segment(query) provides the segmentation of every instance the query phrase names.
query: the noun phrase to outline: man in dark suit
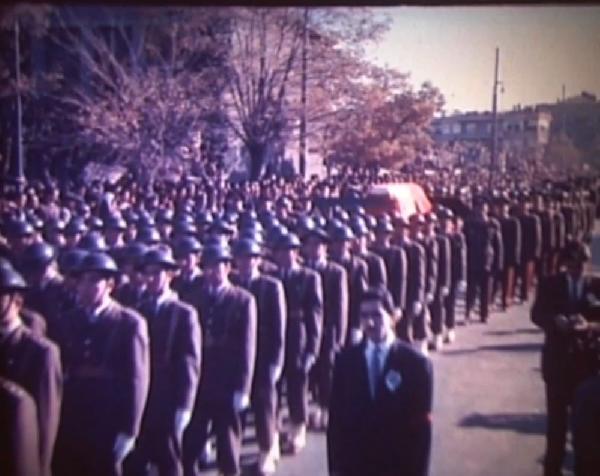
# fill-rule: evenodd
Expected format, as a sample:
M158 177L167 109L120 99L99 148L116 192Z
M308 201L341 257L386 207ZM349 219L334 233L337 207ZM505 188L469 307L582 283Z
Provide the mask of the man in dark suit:
M323 321L323 290L319 273L300 265L298 252L301 246L300 241L294 233L281 234L273 244L273 254L279 268L278 273L284 287L287 309L286 344L283 377L286 386L290 420L290 430L287 438L288 444L285 450L296 453L303 449L306 444L306 426L308 414L308 375L318 356L321 340Z
M264 475L274 473L280 455L277 422L277 398L276 385L282 373L284 360L286 323L287 321L285 295L281 281L260 272L262 250L259 244L248 239L238 240L233 249L237 272L231 278L232 282L252 293L256 301L257 307L257 352L254 376L252 385L251 404L255 419L257 439L260 452L258 466L258 473Z
M231 254L228 246L216 244L205 247L202 254L203 277L201 285L197 291L195 306L199 315L203 334L201 378L194 407L192 419L185 433L183 442L184 474L190 476L198 474L197 464L200 452L205 448L211 425L216 436L217 450L217 466L224 475L236 475L240 473L241 427L240 413L249 406L255 365L257 332L256 301L251 293L231 283L228 276L231 268Z
M361 307L361 318L364 327L365 339L361 343L344 349L336 359L329 425L327 435L328 466L331 476L422 476L428 473L431 438L431 417L433 384L432 367L430 361L406 344L394 338L393 303L386 289L376 288L365 291Z
M311 427L316 430L323 430L327 427L328 411L328 403L330 395L331 383L335 355L345 343L348 318L348 308L349 302L347 273L344 267L328 259L327 254L327 244L330 238L325 231L317 226L306 232L303 238L303 256L307 267L319 273L321 279L323 299L323 318L322 335L320 349L317 359L310 375L310 381L313 397L317 405L311 419Z
M119 271L114 261L109 255L99 252L90 252L83 260L79 268L78 302L80 306L65 318L65 330L59 342L65 371L64 397L55 453L54 470L57 474L80 474L106 476L122 474L122 463L133 448L139 433L149 387L149 349L147 325L143 317L132 309L124 307L110 297Z
M130 464L132 472L141 472L149 461L157 466L159 474L173 476L183 474L181 457L183 432L191 418L198 385L200 371L201 333L197 313L193 307L179 300L178 296L169 288L177 266L167 245L160 245L146 252L143 261L142 270L147 282L147 298L140 306L140 312L146 319L149 329L151 377L147 405L142 422L142 427L136 448L132 454Z
M572 348L576 331L587 329L590 321L598 321L600 316L600 279L585 274L585 264L590 258L589 250L580 242L571 242L565 249L563 260L566 270L540 281L535 302L531 311L531 319L539 327L544 330L545 338L542 354L542 375L546 385L547 419L546 442L546 453L544 463L544 476L553 476L560 475L564 457L567 427L568 409L572 401L574 389L579 382L578 368L574 365Z
M462 220L460 217L454 215L451 210L445 209L440 214L441 228L448 236L450 241L451 257L451 281L449 293L445 301L445 326L446 332L445 343L453 343L456 337L455 333L456 319L456 306L458 295L466 290L466 281L467 253L466 240L461 228Z
M36 409L36 426L39 432L38 454L31 457L38 459L41 464L41 475L50 475L50 470L59 419L62 394L62 371L59 352L55 344L41 336L30 331L23 323L20 317L22 302L21 294L26 290L26 283L17 271L9 267L2 267L0 273L0 376L14 382L23 388L33 399Z

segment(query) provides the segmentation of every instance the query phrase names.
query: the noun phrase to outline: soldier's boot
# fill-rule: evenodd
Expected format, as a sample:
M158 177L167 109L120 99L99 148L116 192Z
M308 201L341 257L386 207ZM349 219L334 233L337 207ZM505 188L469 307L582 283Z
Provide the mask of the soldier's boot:
M306 426L303 422L302 424L292 424L290 439L292 453L296 454L302 450L306 445Z
M455 330L453 329L448 329L446 333L445 342L447 343L451 343L455 342L456 338Z
M415 340L413 343L414 348L424 356L428 356L428 343L427 339L418 339L420 340Z
M440 334L435 334L432 341L432 349L436 351L441 350L443 346L443 337L442 333L438 333Z
M281 456L281 452L279 435L276 434L275 439L274 437L272 448L271 446L270 452L272 455L276 463L280 460Z
M261 451L259 456L258 467L258 471L259 475L270 475L275 473L276 469L276 461L273 453L271 449L270 451L266 452Z
M320 425L322 413L320 408L318 407L314 409L314 410L309 416L309 426L311 430L318 430L320 429Z

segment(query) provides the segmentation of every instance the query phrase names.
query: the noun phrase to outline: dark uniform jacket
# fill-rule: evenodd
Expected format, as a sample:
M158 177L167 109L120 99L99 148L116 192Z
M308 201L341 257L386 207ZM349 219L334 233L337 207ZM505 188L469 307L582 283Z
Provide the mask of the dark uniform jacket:
M0 474L15 476L39 476L43 475L39 457L39 436L35 403L31 397L22 387L7 379L0 378Z
M433 379L431 362L406 344L399 341L393 343L383 368L382 376L378 383L375 398L371 395L364 340L363 343L344 349L337 357L334 372L327 441L329 469L331 473L346 476L380 475L391 476L422 476L427 475L431 440L430 414L432 406Z
M554 212L554 220L553 225L555 229L556 247L556 251L560 251L565 247L566 241L566 231L565 218L562 211L558 210Z
M437 291L438 259L439 250L438 248L438 244L435 236L425 236L419 241L425 252L426 275L425 280L425 296L429 294L434 295Z
M240 275L232 275L231 279L233 283L251 292L255 298L257 310L257 340L256 359L253 388L254 391L266 385L270 387L276 382L270 382L270 372L272 368L283 369L285 342L285 336L287 320L285 295L282 283L277 279L263 274L259 274L248 282L241 279Z
M50 280L42 287L31 287L25 294L25 306L40 314L45 318L48 338L56 342L62 339L60 335L62 331L64 316L74 307L74 301L66 289L63 284L62 278L57 277Z
M445 287L448 292L450 290L451 280L452 259L450 241L449 236L441 233L436 235L438 251L438 268L436 289L436 293L440 293L442 288Z
M466 280L467 254L467 249L465 235L461 232L454 232L449 236L450 240L452 258L451 259L451 263L452 286L454 286L460 282Z
M179 300L174 296L168 296L157 308L155 299L147 299L140 307L140 312L147 320L150 344L150 364L151 376L147 407L144 421L151 425L173 425L176 410L192 410L196 395L200 376L201 342L201 333L197 313L193 307Z
M521 248L521 226L519 220L511 216L506 217L502 217L499 219L501 228L502 239L504 246L504 268L509 267L515 267L520 264Z
M346 271L348 295L348 322L346 336L346 343L350 335L349 330L360 328L360 307L363 292L367 289L368 283L368 266L366 262L357 256L351 255L345 260L335 262L343 266Z
M489 223L484 220L475 218L466 221L464 229L468 252L467 253L467 268L469 273L476 275L485 271L490 272L492 269L494 254L492 239L493 232Z
M33 333L20 323L19 326L7 335L0 337L0 375L16 383L25 389L33 399L36 405L37 413L37 424L39 432L39 457L43 474L50 474L50 466L59 422L61 403L63 378L59 352L58 348L50 341Z
M217 401L222 400L232 401L235 392L241 392L245 395L250 395L255 366L257 335L257 316L256 303L252 294L238 286L224 285L214 296L210 294L208 287L204 281L197 293L195 306L199 315L203 337L201 378L196 402L203 400Z
M541 225L539 217L530 213L519 215L522 232L522 246L521 263L534 260L540 257L542 248L541 231Z
M545 209L544 211L538 212L537 215L540 220L540 226L541 232L540 236L541 240L541 254L549 254L552 250L556 249L556 229L554 225L554 215Z
M598 313L600 309L591 302L591 295L600 300L600 279L596 277L584 277L583 289L579 299L574 299L570 294L570 288L567 273L562 272L544 279L539 283L535 302L531 310L531 320L545 332L545 340L542 352L542 374L545 381L562 382L566 383L569 371L567 354L569 346L569 334L558 329L555 322L555 317L561 314L567 316L575 314L581 314L588 320L600 321Z
M402 247L406 250L407 260L407 282L406 309L412 313L412 307L414 303L418 302L425 305L426 279L426 261L425 250L419 242L407 239L402 243Z
M309 356L316 360L320 349L323 321L323 289L319 273L305 267L297 266L286 272L280 271L280 275L284 288L286 300L288 320L286 334L285 368L302 368Z
M21 319L24 325L28 327L33 333L39 336L46 336L47 328L46 322L42 315L30 309L26 308L22 308L20 314Z
M371 251L368 251L364 254L357 254L357 256L365 261L368 267L368 286L370 287L387 286L387 275L384 261L379 255Z
M385 263L386 275L388 279L387 283L387 287L393 299L395 307L401 309L405 309L406 299L407 267L407 262L406 251L401 247L394 245L384 247L373 246L372 251L380 256Z
M349 299L348 290L348 280L346 271L344 267L332 261L326 261L326 262L310 267L321 275L321 283L323 287L323 315L322 334L320 348L320 353L333 363L334 353L340 349L345 343L348 320Z
M501 227L499 220L493 217L490 217L489 222L491 226L492 240L493 258L492 271L497 272L503 270L504 260L504 243L502 238L502 234Z
M141 304L145 298L145 290L142 288L131 282L125 282L113 291L113 298L118 301L122 305L132 309L139 310Z
M182 275L176 276L173 280L171 285L172 289L176 292L181 300L185 302L193 305L195 301L195 295L197 291L201 285L202 279L200 273L190 279Z
M67 317L68 330L61 345L65 372L64 403L61 425L67 438L78 438L84 432L97 441L112 444L118 432L132 436L138 435L149 388L149 343L146 320L135 311L111 300L94 321L90 321L89 313L78 309Z

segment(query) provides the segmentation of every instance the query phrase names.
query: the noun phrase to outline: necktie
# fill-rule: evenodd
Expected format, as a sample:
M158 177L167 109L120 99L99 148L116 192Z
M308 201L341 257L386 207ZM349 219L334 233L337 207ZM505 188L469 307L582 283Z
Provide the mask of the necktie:
M371 385L371 389L373 398L376 397L378 385L382 370L382 350L379 346L375 346L371 354L370 371Z

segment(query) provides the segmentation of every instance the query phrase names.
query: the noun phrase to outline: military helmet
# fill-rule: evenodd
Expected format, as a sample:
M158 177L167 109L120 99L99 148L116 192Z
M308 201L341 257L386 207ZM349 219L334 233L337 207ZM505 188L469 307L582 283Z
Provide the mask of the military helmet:
M108 246L102 233L94 230L89 232L80 239L77 245L78 247L87 251L104 252L108 250Z
M173 250L175 258L179 259L193 253L199 253L202 249L202 245L195 237L191 236L182 236L175 241L173 245Z
M178 265L173 256L171 249L168 245L162 243L154 247L153 247L146 252L141 262L141 267L152 266L159 266L163 268L173 270L178 268Z
M85 233L88 229L83 218L79 217L73 217L67 224L64 231L67 236L72 236L77 234L81 234Z
M4 267L3 265L0 269L0 292L23 291L27 289L27 285L20 273L16 271L13 267Z
M23 257L23 263L26 268L37 267L44 267L50 264L54 260L56 259L56 251L53 246L45 242L38 242L30 245L24 250Z
M202 252L201 261L203 266L212 265L216 264L220 262L229 262L232 258L229 246L224 246L221 244L212 244L205 247Z
M7 223L6 227L6 231L7 236L21 237L33 235L35 232L35 230L31 223L23 219L12 219Z
M257 242L247 238L243 238L236 241L233 247L233 256L262 256L262 249L261 245Z
M292 249L297 249L301 247L301 242L297 235L293 233L287 233L283 234L280 234L274 241L272 245L273 249L277 250Z
M144 226L138 230L136 237L137 240L144 243L148 245L152 245L160 243L161 239L161 235L156 228Z
M58 262L61 273L67 275L76 273L83 260L87 255L89 251L77 248L69 250L59 256Z
M338 241L336 242L345 241L350 241L356 238L351 228L347 225L343 224L339 224L338 226L333 226L330 231L330 237L331 241Z
M109 255L107 253L95 251L90 251L82 260L77 269L77 273L97 272L111 276L115 276L119 274L119 270L113 258Z

